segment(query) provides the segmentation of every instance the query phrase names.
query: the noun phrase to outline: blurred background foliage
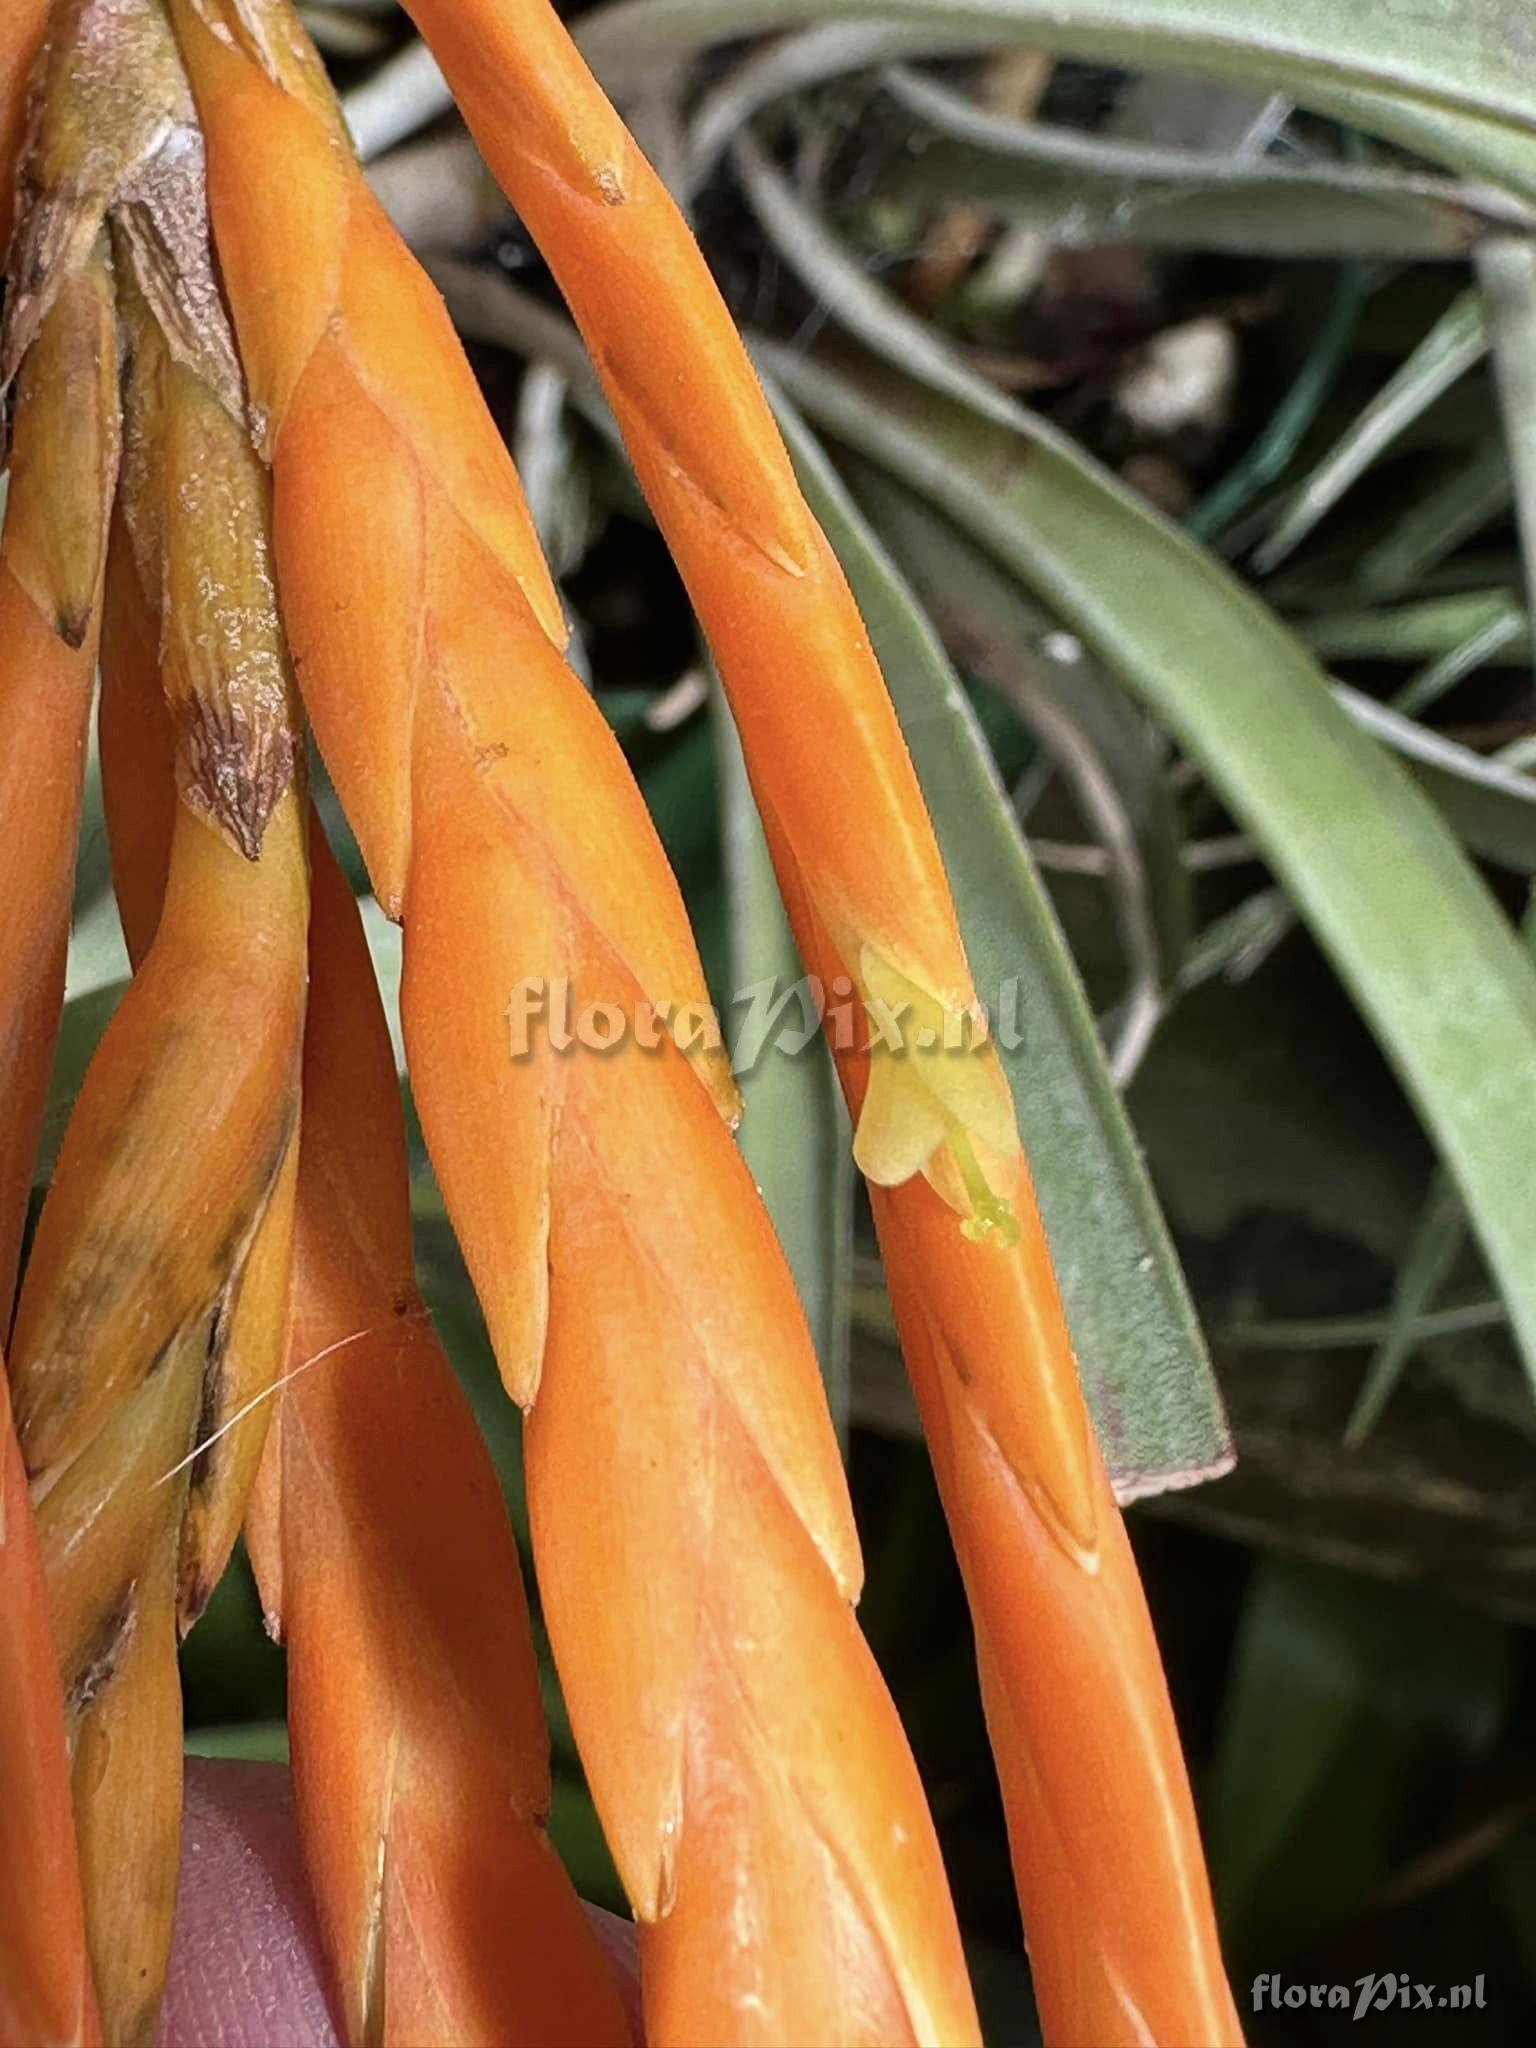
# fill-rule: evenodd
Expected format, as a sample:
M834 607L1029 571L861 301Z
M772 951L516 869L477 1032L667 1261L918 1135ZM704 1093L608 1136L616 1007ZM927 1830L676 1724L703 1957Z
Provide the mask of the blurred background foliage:
M1019 976L1023 1041L1009 1062L1091 1397L1131 1518L1199 1791L1240 2004L1258 1972L1329 1984L1396 1969L1441 1986L1483 1976L1487 2005L1455 2020L1457 2041L1527 2041L1536 2001L1536 1772L1531 1627L1536 1618L1536 1425L1527 1360L1536 1326L1536 986L1518 936L1536 867L1536 722L1527 603L1536 538L1536 53L1522 0L1450 0L1435 10L1143 0L1111 5L637 1L569 15L689 214L772 383L801 472L865 606L940 830L983 994ZM497 196L404 19L384 0L320 0L302 10L330 59L382 197L442 284L520 467L570 609L576 658L627 749L679 874L718 996L795 971L738 758L688 611L535 250ZM743 1140L793 1258L844 1437L869 1566L863 1620L910 1730L941 1831L992 2041L1033 2039L1032 2010L959 1583L910 1407L825 1060L818 1051L753 1069ZM240 1559L184 1652L190 1748L281 1757L283 1672ZM415 1192L423 1282L522 1526L518 1431L419 1143ZM97 807L87 818L55 1128L124 975ZM550 1672L558 1842L589 1896L620 1904ZM1326 2043L1352 2034L1343 2012L1255 2014L1256 2042ZM1435 2021L1394 2010L1360 2023L1369 2038L1438 2038ZM370 920L385 989L398 981L398 935ZM783 676L815 719L815 675Z

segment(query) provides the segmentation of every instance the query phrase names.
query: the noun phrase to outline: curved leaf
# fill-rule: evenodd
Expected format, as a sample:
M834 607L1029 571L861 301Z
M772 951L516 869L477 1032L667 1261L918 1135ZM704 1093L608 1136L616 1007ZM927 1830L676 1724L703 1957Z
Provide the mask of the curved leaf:
M1536 872L1536 780L1482 756L1347 685L1334 684L1335 696L1356 723L1397 753L1464 843L1479 855L1526 874Z
M1254 556L1255 567L1264 574L1279 565L1403 431L1487 353L1488 339L1481 294L1474 287L1461 293L1317 465L1290 494L1273 529Z
M1130 145L1109 136L999 116L918 74L891 68L885 83L904 109L926 125L937 140L919 138L906 164L894 171L894 188L935 202L969 204L1029 225L1070 246L1123 242L1286 256L1361 255L1410 259L1466 255L1480 237L1504 224L1529 225L1525 209L1445 180L1329 163L1291 165L1253 156Z
M820 424L918 489L1047 602L1178 736L1264 853L1378 1035L1458 1181L1530 1367L1536 1375L1536 1205L1530 1201L1530 1159L1536 1155L1536 969L1432 806L1383 750L1348 718L1302 645L1214 559L1139 502L1055 430L1022 412L1015 431L864 360L856 379L776 346L762 352L772 373Z
M1380 0L1371 8L1324 0L619 0L582 18L577 34L588 59L609 84L722 42L834 20L926 24L950 34L988 30L998 43L1020 42L1061 55L1153 68L1186 69L1258 84L1536 198L1536 20L1524 0L1442 0L1430 7L1413 0Z

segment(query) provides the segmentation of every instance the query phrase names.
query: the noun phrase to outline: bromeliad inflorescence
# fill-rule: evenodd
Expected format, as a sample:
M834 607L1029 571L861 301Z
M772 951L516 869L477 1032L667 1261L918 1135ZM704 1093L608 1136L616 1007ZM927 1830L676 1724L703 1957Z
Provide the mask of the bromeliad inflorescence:
M174 1644L205 1603L244 1518L271 1626L287 1638L297 1807L338 2009L349 2041L618 2042L623 2010L546 1838L547 1746L515 1556L487 1460L414 1289L396 1082L354 906L307 813L307 720L384 908L404 924L403 1024L416 1107L510 1393L526 1410L527 1491L543 1614L596 1805L640 1927L644 2026L654 2043L970 2042L977 2023L931 1820L896 1714L852 1617L861 1564L837 1448L789 1271L731 1137L737 1097L720 1052L507 1061L506 993L535 976L622 1008L706 999L680 895L610 728L563 660L564 619L514 472L440 302L371 195L290 0L64 0L12 14L3 32L9 126L30 63L3 348L15 412L0 591L7 650L0 830L28 852L3 906L10 980L0 995L0 1282L15 1256L58 1003L73 832L98 636L105 791L117 890L136 974L82 1087L29 1259L8 1362L38 1541L0 1528L0 1648L27 1703L24 1736L0 1746L0 1783L39 1788L6 1809L4 1855L47 1874L32 1916L0 1889L0 2007L25 2039L93 2036L152 2038L175 1900L180 1751ZM1082 1401L1004 1073L988 1040L927 812L864 628L692 237L543 0L417 0L416 13L488 158L564 289L718 661L805 966L906 1027L837 1051L903 1338L967 1583L1047 2038L1058 2043L1236 2040L1182 1762L1140 1587ZM44 1585L56 1661L39 1653ZM6 1469L4 1516L27 1514Z

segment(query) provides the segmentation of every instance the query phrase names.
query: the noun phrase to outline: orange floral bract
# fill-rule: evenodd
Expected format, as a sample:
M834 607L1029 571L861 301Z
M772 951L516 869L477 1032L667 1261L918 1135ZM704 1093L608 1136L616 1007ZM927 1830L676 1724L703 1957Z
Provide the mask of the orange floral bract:
M29 73L46 28L51 0L8 0L0 26L0 253L5 249L11 230L15 185L16 162L26 123Z
M89 2048L101 2038L85 1945L81 1893L69 1788L69 1763L45 1583L22 1460L13 1430L4 1361L0 1358L0 1669L6 1673L6 1709L0 1717L0 2040L22 2044L44 2042Z
M526 1405L529 1510L545 1616L589 1783L641 1928L647 2037L652 2043L973 2041L977 2027L931 1824L898 1721L848 1608L860 1571L846 1491L809 1339L770 1226L718 1111L735 1100L720 1054L686 1058L667 1036L652 1050L564 1059L543 1036L524 1058L509 1043L507 1007L519 983L567 978L583 1003L702 998L702 980L674 882L606 722L559 657L562 629L517 487L445 318L346 157L291 10L270 0L177 0L176 16L208 135L215 237L273 463L282 603L315 730L378 887L406 924L402 1010L415 1096L446 1202L477 1284L508 1385ZM274 287L300 248L305 303Z
M292 1347L269 1471L253 1505L252 1548L270 1615L287 1644L294 1786L306 1857L351 2041L451 2048L621 2048L629 2031L601 1951L543 1828L550 1798L545 1724L515 1545L486 1448L414 1287L404 1132L389 1041L358 914L342 876L317 833Z
M348 2041L453 2048L621 2048L628 2029L599 1947L542 1829L549 1798L546 1730L515 1547L486 1449L414 1286L404 1128L388 1034L358 913L324 837L311 821L312 914L291 1332L246 1532L271 1632L287 1645L290 1741L301 1842ZM154 934L174 814L172 735L147 647L135 578L108 586L108 634L115 651L102 704L104 781L118 897L136 954Z

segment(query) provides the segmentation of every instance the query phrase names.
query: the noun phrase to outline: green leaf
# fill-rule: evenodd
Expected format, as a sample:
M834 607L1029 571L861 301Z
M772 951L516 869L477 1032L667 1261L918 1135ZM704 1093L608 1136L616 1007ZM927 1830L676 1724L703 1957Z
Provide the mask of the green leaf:
M1511 625L1516 629L1509 637L1498 631L1496 644L1511 652L1525 642L1525 609L1510 592L1496 590L1439 597L1396 606L1321 613L1296 621L1296 631L1316 655L1326 660L1414 661L1440 658L1462 647L1471 638Z
M89 736L86 767L82 788L72 914L73 921L78 921L83 913L111 894L112 879L104 810L98 733L93 723Z
M613 1866L602 1829L584 1782L572 1772L561 1770L553 1774L548 1828L552 1845L582 1898L617 1914L628 1916L628 1903Z
M82 786L65 988L68 997L84 996L125 978L130 970L114 895L104 811L98 737L93 724Z
M1362 7L1333 0L617 0L586 15L577 27L582 50L611 88L703 49L761 32L782 32L814 22L865 21L929 26L948 35L983 29L997 40L1130 67L1187 70L1256 84L1536 198L1536 123L1532 95L1536 72L1536 22L1524 0L1440 0L1433 6Z
M1463 679L1516 648L1525 638L1525 620L1520 608L1511 606L1418 670L1391 700L1394 709L1412 717L1433 706Z
M1255 891L1202 929L1188 951L1180 976L1180 988L1187 993L1219 975L1234 983L1245 980L1264 961L1294 924L1294 913L1281 890L1272 886Z
M918 74L893 68L884 80L898 101L941 139L915 138L909 159L894 169L885 189L936 204L964 204L1033 228L1069 247L1127 243L1286 257L1363 256L1400 259L1466 256L1480 237L1504 224L1525 225L1528 217L1516 204L1441 179L1328 163L1298 167L1252 155L1236 156L1125 144L1110 136L999 116Z
M281 1724L285 1701L285 1660L282 1650L268 1637L251 1567L243 1543L238 1543L198 1624L181 1644L179 1658L188 1746L192 1750L198 1733L207 1728L247 1727L252 1723Z
M730 964L731 1046L744 1105L739 1142L785 1251L812 1334L839 1437L846 1442L850 1397L849 1338L854 1174L847 1118L827 1047L812 1010L803 1012L790 993L801 983L802 970L747 779L739 739L724 698L715 691ZM787 997L780 1020L804 1045L787 1043L781 1030L759 1029Z
M1536 873L1536 781L1509 765L1479 755L1343 684L1334 684L1334 695L1355 721L1398 754L1464 844L1481 856L1523 874ZM1282 891L1267 888L1240 904L1203 932L1179 968L1179 986L1187 991L1220 972L1241 979L1266 957L1296 918Z
M1494 430L1436 485L1410 503L1379 540L1358 558L1355 579L1362 594L1383 601L1399 597L1420 585L1429 571L1448 558L1455 549L1505 511L1511 500L1513 489L1503 435Z
M778 250L831 314L891 361L1012 430L1027 431L1029 416L988 386L935 335L861 269L754 144L742 136L735 151L747 194ZM1536 786L1342 687L1340 695L1353 716L1402 754L1469 846L1528 873L1536 846ZM1496 443L1450 480L1451 504L1442 490L1411 510L1362 563L1362 577L1396 589L1452 544L1469 523L1463 500L1477 519L1510 488L1502 450ZM1309 417L1332 371L1316 353L1294 392L1296 421L1278 441L1269 435L1196 509L1187 526L1198 533L1220 524L1287 454L1302 417ZM1349 271L1340 294L1341 319L1328 322L1336 356L1353 322L1363 287ZM1144 969L1134 921L1126 928L1128 958Z
M563 581L577 569L601 526L602 513L595 502L590 472L581 461L568 414L566 379L548 362L530 364L519 393L512 453L543 551L557 580Z
M827 429L924 495L1049 605L1180 739L1263 853L1372 1025L1459 1183L1529 1367L1536 1375L1536 1205L1530 1202L1529 1161L1536 1153L1536 969L1429 801L1336 702L1306 650L1223 566L1131 495L1053 428L1018 409L1015 431L866 361L855 377L775 346L762 352L775 378Z
M1536 251L1525 241L1499 238L1480 253L1478 266L1494 347L1495 377L1505 434L1506 450L1515 494L1527 600L1536 603Z
M1400 757L1464 843L1475 852L1525 874L1536 872L1536 780L1489 760L1346 685L1335 684L1333 694L1357 724L1388 746Z
M129 963L115 898L109 891L97 894L74 914L67 956L65 986L69 998L86 996L128 977Z
M1110 856L1109 878L1128 987L1116 1007L1111 1070L1118 1087L1126 1086L1181 969L1192 923L1192 896L1180 807L1168 783L1168 741L1074 636L1062 634L1048 614L945 520L887 476L852 459L853 492L961 670L1006 694L1068 781L1085 824Z
M1353 262L1339 266L1327 316L1321 321L1289 385L1274 407L1254 442L1216 483L1207 489L1183 520L1186 530L1199 539L1212 540L1223 535L1258 494L1283 476L1348 360L1362 313L1373 286L1375 267Z
M1250 1351L1334 1351L1356 1347L1373 1349L1387 1342L1399 1328L1415 1344L1433 1339L1503 1328L1508 1323L1507 1311L1500 1300L1473 1300L1421 1311L1405 1322L1392 1303L1379 1313L1333 1317L1275 1317L1259 1321L1223 1323L1218 1332L1220 1342L1229 1349Z
M189 1757L285 1764L290 1760L287 1724L280 1719L199 1726L187 1729L183 1746L184 1754Z
M1270 1968L1360 1908L1388 1871L1414 1790L1427 1791L1448 1751L1477 1754L1491 1741L1505 1708L1511 1680L1509 1632L1497 1623L1411 1592L1320 1568L1269 1561L1259 1564L1245 1600L1207 1807L1207 1835L1219 1908L1240 1954Z
M750 137L743 133L734 147L734 159L748 200L774 246L828 314L889 359L902 364L936 390L1007 417L1011 405L959 357L942 335L869 275Z
M1199 1331L1162 1218L1113 1085L1072 963L965 695L929 623L883 552L813 438L786 406L779 414L803 486L846 571L884 670L938 835L977 986L998 1021L1001 991L1022 981L1022 1044L1003 1052L1084 1382L1106 1458L1123 1498L1214 1475L1230 1463L1230 1443Z
M357 901L371 957L393 1049L397 1075L405 1075L406 1065L403 1032L400 1015L400 994L403 966L403 934L400 925L390 920L373 895L365 892Z
M1422 1334L1422 1323L1455 1267L1467 1237L1465 1205L1443 1168L1437 1168L1397 1275L1389 1315L1389 1325L1369 1365L1344 1433L1347 1444L1362 1443L1382 1414ZM1536 901L1535 897L1521 928L1527 948L1536 956Z
M759 109L826 79L905 58L963 55L986 48L992 39L984 28L949 36L924 21L894 24L880 21L831 20L758 46L701 99L690 123L686 167L690 189L697 189L707 178L724 148Z
M1393 442L1488 351L1488 337L1480 292L1470 289L1460 294L1382 388L1286 501L1272 532L1254 555L1255 568L1266 574L1283 561Z
M1444 1170L1438 1168L1394 1284L1388 1327L1372 1357L1345 1430L1345 1442L1354 1446L1363 1442L1382 1413L1419 1338L1419 1325L1452 1271L1466 1239L1465 1211L1458 1193Z

